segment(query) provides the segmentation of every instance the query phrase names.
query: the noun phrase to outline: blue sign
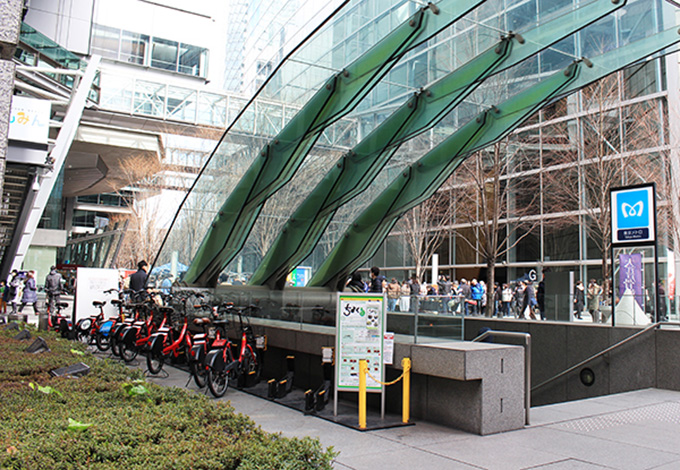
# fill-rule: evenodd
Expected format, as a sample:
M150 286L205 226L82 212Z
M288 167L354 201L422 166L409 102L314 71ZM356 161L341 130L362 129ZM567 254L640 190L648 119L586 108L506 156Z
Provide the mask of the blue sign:
M649 227L650 221L650 213L648 205L648 190L637 190L619 194L617 198L617 217L619 229L634 228L644 228Z
M617 189L611 192L611 207L612 243L643 242L655 241L654 187L651 185Z

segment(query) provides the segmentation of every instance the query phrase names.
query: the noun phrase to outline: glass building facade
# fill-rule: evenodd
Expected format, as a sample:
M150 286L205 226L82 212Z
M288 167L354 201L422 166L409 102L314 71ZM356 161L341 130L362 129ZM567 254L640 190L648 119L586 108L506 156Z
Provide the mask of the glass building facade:
M347 1L315 34L281 61L249 104L236 117L178 213L157 262L163 265L177 251L181 264L201 264L195 283L210 285L226 278L256 279L273 287L272 274L258 276L279 248L281 236L295 223L296 212L335 167L340 167L349 154L379 133L383 125L418 95L507 41L542 38L536 53L475 80L451 109L444 108L436 118L393 145L383 144L381 166L372 168L369 182L356 191L347 191L341 204L324 214L324 226L304 238L309 247L295 250L295 264L318 272L356 224L358 216L373 206L396 179L451 136L486 111L536 87L576 62L584 63L643 40L672 26L663 1L632 1L562 37L552 37L545 31L574 11L592 4L567 0L505 0L473 2L458 10L453 2L435 2L438 13L428 17L425 34L382 58L383 65L361 69L370 76L340 111L316 117L323 125L313 125L295 149L284 150L294 163L280 167L274 177L261 161L276 153L299 119L330 85L333 76L353 78L350 71L396 35L417 16L422 4L409 1ZM672 189L675 185L670 158L673 137L667 125L675 81L666 69L678 62L658 55L586 85L578 92L548 100L540 110L529 114L510 135L467 155L428 203L437 198L438 212L419 227L421 239L434 238L439 272L455 278L488 278L489 244L494 244L496 280L513 281L532 271L575 271L577 279L602 279L603 253L609 256L600 189L652 181L657 183L659 215L659 253L661 278L670 283L674 274ZM379 265L390 277L407 278L418 268L417 255L408 243L412 233L403 216L361 268ZM211 246L208 240L225 218L234 221L229 232ZM259 190L262 178L269 178L259 194L242 195L244 180ZM421 278L430 281L432 258L427 256ZM497 220L493 243L486 226ZM208 250L212 259L197 261ZM249 181L256 166L260 172Z

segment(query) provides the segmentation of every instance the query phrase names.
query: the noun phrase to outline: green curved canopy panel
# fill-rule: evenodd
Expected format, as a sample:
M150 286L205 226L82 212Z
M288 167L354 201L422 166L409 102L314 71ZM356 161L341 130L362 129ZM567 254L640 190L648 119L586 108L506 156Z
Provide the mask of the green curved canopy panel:
M442 184L470 154L500 140L545 104L574 92L614 72L643 59L680 41L680 31L672 29L629 44L592 59L575 62L561 73L557 73L520 93L498 106L486 111L464 126L402 173L356 218L311 280L309 285L342 288L348 275L369 260L377 250L394 225L403 214L432 196Z
M185 283L196 285L213 285L219 274L242 247L266 200L286 183L295 173L325 128L352 110L395 64L406 53L426 41L481 4L485 0L444 0L435 5L431 3L421 9L339 73L333 76L305 105L269 144L265 146L219 210L184 277Z
M418 92L350 151L333 167L290 217L250 280L251 285L266 284L273 288L283 288L287 276L313 249L331 221L338 208L363 191L383 168L400 144L431 127L461 102L488 77L513 66L625 5L625 1L616 2L603 1L591 3L560 16L518 36L512 33L501 36L500 42L458 69L450 73L429 87Z

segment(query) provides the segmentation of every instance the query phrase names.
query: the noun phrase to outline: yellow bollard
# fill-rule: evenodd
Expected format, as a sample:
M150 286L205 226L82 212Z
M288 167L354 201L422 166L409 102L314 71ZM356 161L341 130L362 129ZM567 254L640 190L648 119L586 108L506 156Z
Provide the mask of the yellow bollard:
M404 372L403 377L403 393L402 416L402 421L404 424L408 424L410 416L410 378L411 360L407 357L402 358L402 367Z
M359 429L366 429L366 383L367 361L363 359L359 361Z

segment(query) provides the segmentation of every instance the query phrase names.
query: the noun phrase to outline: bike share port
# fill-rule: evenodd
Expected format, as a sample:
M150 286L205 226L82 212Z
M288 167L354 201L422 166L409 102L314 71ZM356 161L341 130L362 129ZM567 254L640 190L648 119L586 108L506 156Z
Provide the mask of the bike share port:
M376 430L413 425L408 419L408 406L405 414L381 413L381 401L376 394L371 394L370 401L372 405L370 412L365 405L363 415L358 402L361 393L341 392L344 398L334 401L333 379L334 373L333 363L324 363L320 368L323 372L322 378L315 381L318 385L306 389L288 385L295 380L295 367L299 368L310 361L303 359L296 364L295 356L287 355L285 359L285 371L276 377L261 381L257 384L239 389L244 392L298 411L309 416L313 416L351 428L364 431ZM397 387L399 383L407 383L410 375L410 369L396 379L388 384ZM403 401L408 402L409 393L402 393Z

